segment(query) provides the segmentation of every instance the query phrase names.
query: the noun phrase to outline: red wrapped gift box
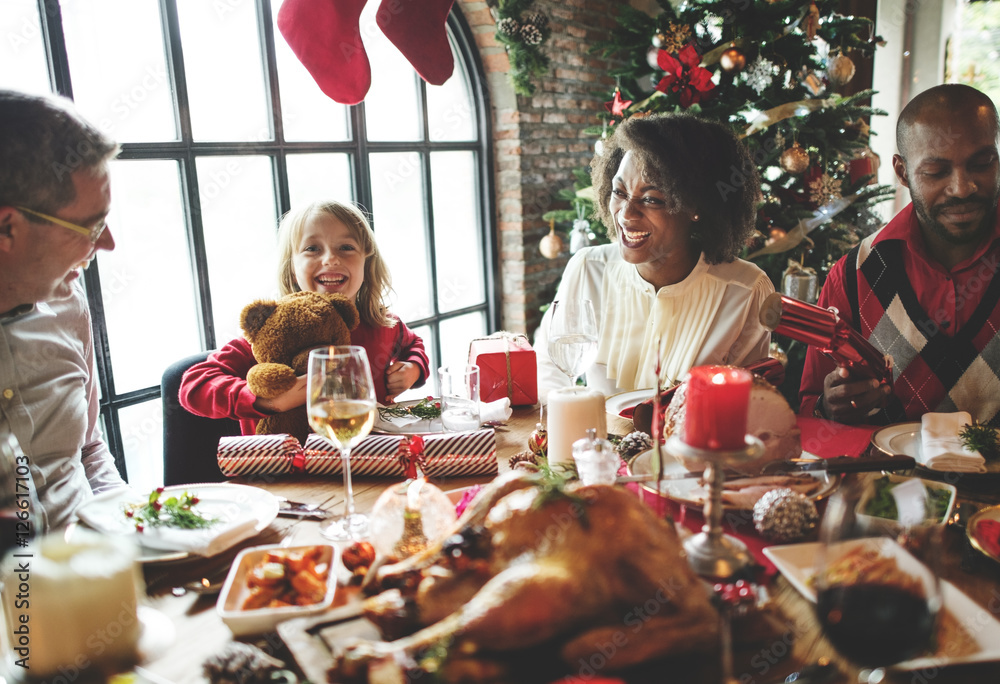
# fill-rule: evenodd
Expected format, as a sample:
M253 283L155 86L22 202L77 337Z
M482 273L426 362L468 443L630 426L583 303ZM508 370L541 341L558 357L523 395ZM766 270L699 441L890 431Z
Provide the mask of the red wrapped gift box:
M474 339L470 345L469 356L469 363L480 367L480 399L484 402L496 401L505 397L510 399L511 405L516 406L533 405L537 403L537 365L535 352L524 335L513 335L509 333L498 333L491 337Z

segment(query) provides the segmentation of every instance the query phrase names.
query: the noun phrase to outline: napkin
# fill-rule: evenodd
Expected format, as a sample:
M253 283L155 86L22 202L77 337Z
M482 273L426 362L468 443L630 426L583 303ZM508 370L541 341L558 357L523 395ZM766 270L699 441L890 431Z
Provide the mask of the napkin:
M978 452L967 449L960 440L958 434L965 425L973 423L969 412L954 412L952 413L927 413L922 416L921 427L921 452L919 462L930 469L943 471L981 473L986 472L985 460Z
M491 402L480 402L480 419L482 424L493 423L506 423L510 418L512 414L510 398L505 397Z
M235 504L223 507L219 510L205 511L206 515L221 517L221 521L205 529L190 530L165 527L146 527L142 533L137 533L133 524L124 514L124 505L144 501L143 495L130 488L119 488L99 494L76 510L77 517L88 526L100 532L113 535L136 534L136 541L146 548L168 551L180 551L207 557L217 554L256 534L257 518L249 511Z

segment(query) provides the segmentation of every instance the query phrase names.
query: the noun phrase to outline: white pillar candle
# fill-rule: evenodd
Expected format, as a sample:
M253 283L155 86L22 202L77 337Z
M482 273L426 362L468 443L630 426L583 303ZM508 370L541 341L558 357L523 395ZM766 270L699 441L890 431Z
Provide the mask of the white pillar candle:
M137 612L139 576L134 545L120 538L82 533L78 529L73 542L65 542L61 536L51 535L35 543L30 559L9 554L3 568L6 657L9 670L34 678L51 676L64 671L76 674L88 670L129 666L135 662L140 629Z
M572 446L575 441L586 437L586 429L596 429L596 437L603 439L607 437L605 398L601 392L584 387L572 387L554 390L548 395L547 452L548 461L550 465L573 463Z

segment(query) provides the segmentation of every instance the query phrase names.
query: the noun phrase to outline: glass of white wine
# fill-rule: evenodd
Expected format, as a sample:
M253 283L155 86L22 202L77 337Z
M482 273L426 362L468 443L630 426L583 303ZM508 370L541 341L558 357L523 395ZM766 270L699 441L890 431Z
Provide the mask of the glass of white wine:
M547 351L554 364L573 382L591 366L596 358L598 346L598 331L592 302L588 299L571 300L553 302L549 326Z
M332 346L313 350L309 353L307 379L307 408L310 426L340 450L343 467L345 498L345 515L320 528L321 534L331 540L345 540L360 539L368 535L369 527L368 516L355 512L350 463L350 450L369 434L373 425L376 411L376 396L368 359L365 349L359 346Z

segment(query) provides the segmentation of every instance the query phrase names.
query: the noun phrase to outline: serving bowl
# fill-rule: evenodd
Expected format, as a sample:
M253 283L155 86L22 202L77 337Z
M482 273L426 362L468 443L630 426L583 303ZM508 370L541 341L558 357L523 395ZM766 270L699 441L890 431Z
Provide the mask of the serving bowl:
M911 480L919 480L930 493L939 492L941 497L947 496L945 508L939 518L929 522L935 525L944 525L952 516L956 502L957 488L953 485L937 481L895 474L886 474L869 476L864 490L856 508L856 513L859 519L865 521L874 528L890 533L898 534L903 527L898 520L865 513L876 494L876 482L884 478L888 480L890 485L894 487Z

